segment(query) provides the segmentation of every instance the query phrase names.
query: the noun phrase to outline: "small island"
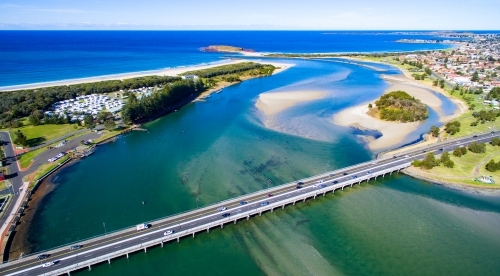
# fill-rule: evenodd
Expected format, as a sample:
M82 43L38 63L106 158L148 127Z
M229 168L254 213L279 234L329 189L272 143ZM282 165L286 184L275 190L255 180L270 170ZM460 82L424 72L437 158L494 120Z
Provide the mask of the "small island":
M422 121L428 118L429 112L426 105L421 102L420 100L415 98L404 91L395 91L382 95L375 103L375 107L371 104L369 104L369 110L367 114L373 117L388 121L411 122Z
M211 45L207 47L202 47L200 50L204 52L255 52L251 49L245 49L241 47L230 46L226 45Z

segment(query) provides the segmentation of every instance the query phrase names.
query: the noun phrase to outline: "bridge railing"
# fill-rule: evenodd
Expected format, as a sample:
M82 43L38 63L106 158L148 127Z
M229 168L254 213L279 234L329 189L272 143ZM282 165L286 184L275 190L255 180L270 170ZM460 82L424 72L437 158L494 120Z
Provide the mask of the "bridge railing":
M306 182L320 178L329 176L331 174L336 174L369 164L375 161L371 160L365 162L338 169L321 174L271 187L267 189L261 190L229 199L209 204L201 208L192 209L181 212L160 218L150 222L151 224L166 222L175 218L205 210L215 209L226 204L243 201L247 198L263 194L271 193L275 191L289 186L291 187L295 186L297 182ZM94 236L45 250L25 255L21 258L16 259L4 262L0 267L4 266L6 264L14 264L18 262L26 260L28 258L34 258L40 254L45 253L53 254L55 252L75 244L80 244L91 243L106 237L106 238L120 235L127 232L135 231L135 225L108 232L107 234L102 234Z
M160 218L151 223L160 223L175 219L175 218L202 210L206 210L230 203L238 202L257 195L269 193L290 186L295 186L297 182L305 182L328 176L331 174L335 174L350 170L354 168L370 164L376 161L381 161L393 158L390 156L375 160L371 160L328 172L321 174L271 187L267 189L257 191L252 193L246 194L233 198L209 204L202 208L191 209L178 213ZM135 230L135 226L129 226L124 228L112 231L104 235L98 235L85 239L77 241L42 251L26 255L21 259L17 259L2 263L1 268L6 264L13 264L27 258L35 258L35 256L44 253L51 253L65 248L71 245L81 243L89 243L107 237L111 237ZM454 139L445 141L439 143L439 146L444 146L452 143L457 140ZM416 150L411 150L403 153L398 153L399 156L414 152ZM468 136L461 137L458 139L471 138L475 135L470 135ZM432 148L438 146L433 144L434 145L425 146L425 148Z

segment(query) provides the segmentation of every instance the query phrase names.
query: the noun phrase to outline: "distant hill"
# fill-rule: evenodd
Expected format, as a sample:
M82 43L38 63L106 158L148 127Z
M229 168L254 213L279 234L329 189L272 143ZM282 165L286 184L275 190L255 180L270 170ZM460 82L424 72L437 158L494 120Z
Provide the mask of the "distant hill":
M251 49L246 49L239 47L223 45L212 45L210 46L201 48L200 50L206 52L255 52Z

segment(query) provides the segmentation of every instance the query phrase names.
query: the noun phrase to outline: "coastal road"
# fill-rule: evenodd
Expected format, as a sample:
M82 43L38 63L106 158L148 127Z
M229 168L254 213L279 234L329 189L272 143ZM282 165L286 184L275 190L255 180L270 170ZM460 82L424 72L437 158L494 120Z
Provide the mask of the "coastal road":
M84 246L77 250L70 250L69 245L46 252L42 252L0 265L0 275L52 275L51 273L61 273L60 269L77 266L81 269L87 269L85 262L96 262L98 257L135 247L139 250L146 250L143 244L159 240L166 241L171 240L175 241L183 233L190 235L196 231L204 231L208 228L199 227L221 227L225 223L232 222L243 214L259 214L268 206L280 206L289 203L291 199L299 198L298 202L312 194L321 194L328 190L339 189L347 185L357 184L368 177L372 178L383 173L387 173L395 168L402 168L408 166L414 159L423 159L427 153L432 152L437 155L447 151L452 151L457 147L465 146L473 142L490 142L493 137L500 137L500 133L488 133L447 141L406 152L402 154L379 160L374 160L302 180L299 188L297 188L297 182L286 184L221 202L216 204L176 215L150 223L151 227L142 231L137 231L132 227L100 237L73 243ZM41 261L37 259L37 255L42 253L51 254L48 258ZM57 262L49 267L42 267L42 263ZM173 234L164 235L167 230L174 230ZM219 207L225 207L227 210L217 211ZM124 255L131 251L125 251L120 255ZM227 217L221 216L228 213Z
M5 178L9 179L12 186L13 197L10 204L5 211L4 215L0 220L0 235L4 236L3 235L6 228L10 227L10 223L14 217L16 211L20 203L20 199L24 198L25 189L19 194L19 188L21 188L23 184L22 179L15 154L12 141L10 136L8 132L3 132L3 130L0 134L0 139L3 143L5 157L4 161L8 168L9 173Z

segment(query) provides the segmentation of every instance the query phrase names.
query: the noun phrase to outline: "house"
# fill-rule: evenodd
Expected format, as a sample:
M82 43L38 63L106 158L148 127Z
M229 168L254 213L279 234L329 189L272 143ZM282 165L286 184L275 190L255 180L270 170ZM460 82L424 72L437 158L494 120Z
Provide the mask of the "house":
M186 76L181 76L182 79L190 79L194 80L200 78L196 75L184 75Z

